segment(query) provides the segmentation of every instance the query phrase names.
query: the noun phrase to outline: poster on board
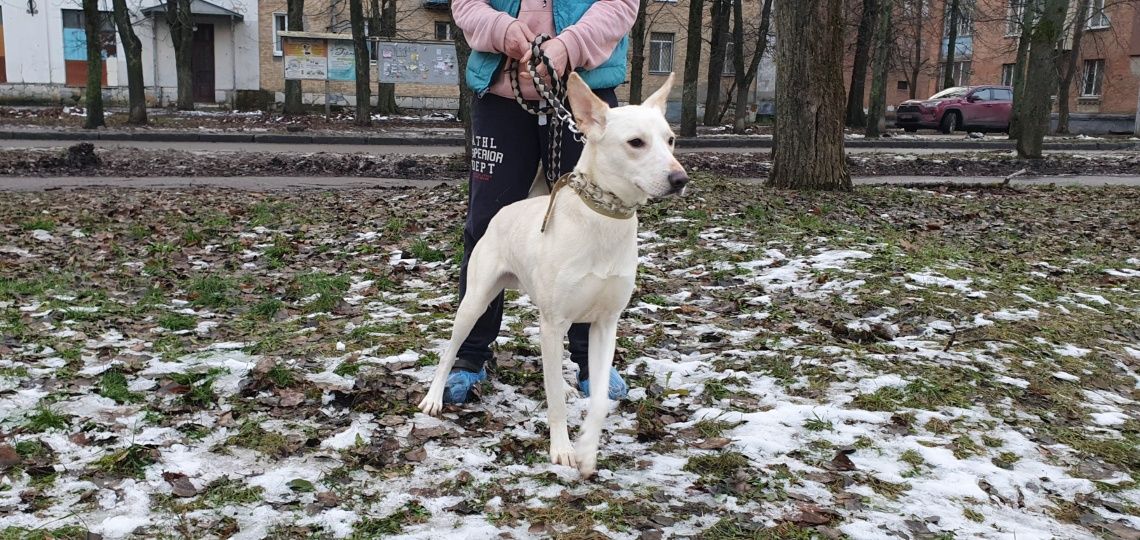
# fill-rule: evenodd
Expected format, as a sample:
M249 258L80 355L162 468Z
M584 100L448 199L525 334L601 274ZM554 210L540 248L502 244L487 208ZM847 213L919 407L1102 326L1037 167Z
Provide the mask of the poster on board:
M345 40L330 40L328 54L328 79L332 81L355 81L355 56L354 45L351 41Z
M290 80L307 79L328 80L328 50L327 41L323 39L291 38L283 39L283 48L285 79Z

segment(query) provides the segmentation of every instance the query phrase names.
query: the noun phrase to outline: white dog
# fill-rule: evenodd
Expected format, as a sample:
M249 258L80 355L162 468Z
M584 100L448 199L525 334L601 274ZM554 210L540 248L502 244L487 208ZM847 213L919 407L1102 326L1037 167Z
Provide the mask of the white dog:
M641 105L612 108L596 97L576 73L568 80L567 97L579 128L588 138L574 172L558 183L552 195L526 199L503 208L493 219L470 257L466 293L457 312L450 343L439 363L429 391L418 406L425 414L439 414L446 380L454 364L459 347L493 298L505 287L525 290L539 310L541 345L551 444L549 453L554 463L578 468L587 478L595 472L601 429L609 408L608 383L615 350L618 319L634 291L638 260L636 208L651 198L682 194L689 177L673 155L674 136L664 114L673 76ZM589 338L589 410L575 451L569 440L565 401L569 386L562 378L563 340L571 323L591 323Z

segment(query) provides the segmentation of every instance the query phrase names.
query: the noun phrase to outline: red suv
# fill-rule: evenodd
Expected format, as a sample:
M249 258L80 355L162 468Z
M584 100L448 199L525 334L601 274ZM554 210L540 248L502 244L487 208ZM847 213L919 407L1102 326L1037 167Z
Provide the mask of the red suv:
M896 125L908 132L914 132L921 128L939 129L945 135L961 129L985 131L1008 131L1011 116L1012 88L1005 86L972 86L947 88L925 100L908 100L899 105L896 112Z

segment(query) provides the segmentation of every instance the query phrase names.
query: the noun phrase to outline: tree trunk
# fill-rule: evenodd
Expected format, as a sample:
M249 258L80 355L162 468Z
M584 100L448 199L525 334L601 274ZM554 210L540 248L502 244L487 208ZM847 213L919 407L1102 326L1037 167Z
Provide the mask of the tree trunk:
M113 0L113 15L119 35L123 44L127 68L129 114L127 123L131 125L145 125L147 121L147 113L142 61L142 44L131 24L130 14L125 0Z
M743 80L739 75L734 78L733 86L729 90L729 98L722 107L719 115L723 119L735 90L737 112L746 110L747 102L747 91L751 86L758 72L759 65L767 50L773 0L764 0L756 46ZM738 113L734 123L734 133L743 133L744 127L744 120ZM743 45L737 47L735 53L743 58Z
M634 27L629 32L629 103L633 105L641 104L642 98L642 86L645 82L645 33L645 11L649 9L649 0L637 0L637 16L634 20Z
M83 128L92 129L105 126L102 96L102 73L103 69L101 29L103 19L99 9L99 0L82 0L82 5L85 22L85 30L87 61L86 109L86 118Z
M691 137L696 135L699 68L703 40L702 31L703 0L690 0L686 48L683 82L681 122L681 136Z
M298 80L286 80L284 89L285 93L284 108L285 115L296 115L304 113L302 95L302 81ZM287 0L287 27L288 31L304 31L304 0Z
M192 110L194 106L192 66L193 31L193 22L191 14L191 0L166 0L166 15L174 49L177 75L177 108L181 110Z
M744 41L743 14L743 0L732 0L733 14L733 46L734 50L733 59L734 85L738 80L746 83L739 88L736 95L735 112L733 126L733 132L739 134L744 132L747 112L747 99L751 81L746 82L742 80L746 75L743 41Z
M1044 0L1042 13L1033 25L1029 38L1031 42L1029 52L1021 131L1017 141L1018 157L1029 159L1041 159L1043 140L1049 126L1049 119L1052 107L1051 98L1058 82L1057 61L1057 47L1064 30L1065 15L1068 10L1069 0Z
M365 32L365 27L362 0L349 0L351 32L354 44L355 66L355 93L356 103L355 126L369 126L371 122L370 101L370 61Z
M371 0L371 4L374 11L373 18L373 32L378 32L378 37L389 39L395 37L396 27L396 0ZM382 83L378 85L377 113L382 114L397 114L398 110L395 99L395 83ZM379 13L375 14L378 9Z
M885 122L886 96L886 87L889 70L889 55L892 47L894 35L892 18L893 14L892 0L883 0L879 14L875 38L875 53L873 67L871 95L865 135L869 138L878 138L881 134L881 127Z
M1021 31L1018 41L1018 47L1016 55L1013 79L1013 91L1014 97L1011 107L1011 115L1010 126L1008 135L1010 139L1016 139L1020 137L1022 121L1022 112L1025 95L1026 68L1030 43L1029 33L1035 18L1039 0L1024 0L1022 18L1020 27Z
M639 0L639 9L630 35L631 45L629 103L634 104L640 104L642 99L644 76L646 31L646 19L649 0Z
M870 54L872 35L875 30L875 20L877 15L879 0L863 0L859 26L857 34L850 87L847 98L846 115L846 125L850 127L862 127L866 125L866 120L863 105L865 93L865 84ZM890 0L881 0L887 2Z
M710 53L707 76L705 110L703 120L703 124L707 126L716 124L720 121L717 114L721 103L721 85L727 47L727 40L730 16L733 10L732 6L737 0L712 0Z
M462 31L455 23L451 21L451 30L455 40L459 79L459 103L458 114L464 128L465 152L466 162L470 164L471 156L472 128L470 111L473 97L473 92L464 80L468 60L471 50Z
M1067 57L1058 90L1058 123L1056 131L1059 134L1070 134L1069 121L1070 111L1069 102L1070 94L1074 78L1078 68L1080 57L1081 44L1087 23L1087 14L1089 10L1089 0L1077 0L1076 13L1073 24L1073 43L1071 49L1066 53Z
M909 92L909 99L917 99L917 94L918 80L923 62L923 24L925 20L922 14L925 6L925 0L916 0L915 20L914 23L915 26L914 61L912 69Z
M943 88L949 88L956 85L954 78L954 66L956 51L958 32L960 4L960 0L951 0L947 15L949 19L947 46L945 54L945 58L943 78Z
M777 70L775 143L770 184L780 188L826 189L850 190L852 185L843 150L844 90L842 73L843 43L842 20L843 0L777 0L775 15L780 44L776 53Z

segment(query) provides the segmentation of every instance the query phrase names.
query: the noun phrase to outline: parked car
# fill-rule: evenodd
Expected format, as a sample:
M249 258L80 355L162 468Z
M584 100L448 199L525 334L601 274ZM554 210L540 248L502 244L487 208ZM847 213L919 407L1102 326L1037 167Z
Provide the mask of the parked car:
M937 129L946 134L959 130L994 131L1008 131L1010 122L1012 105L1012 88L1005 86L970 86L949 88L937 93L926 100L908 100L899 105L896 111L896 125L908 132L914 132L921 128Z

